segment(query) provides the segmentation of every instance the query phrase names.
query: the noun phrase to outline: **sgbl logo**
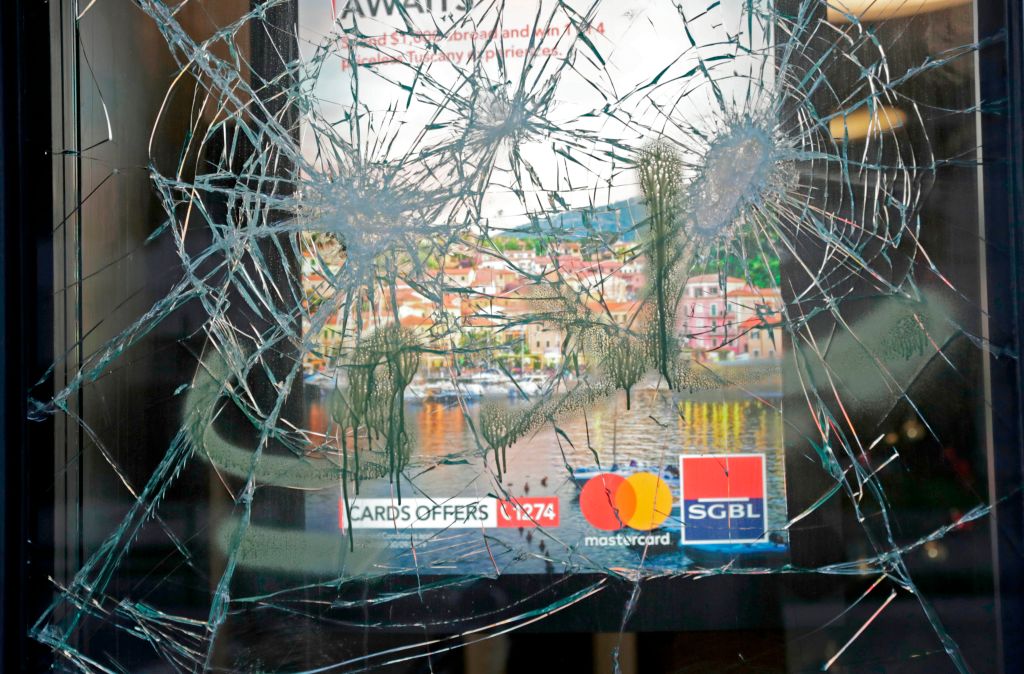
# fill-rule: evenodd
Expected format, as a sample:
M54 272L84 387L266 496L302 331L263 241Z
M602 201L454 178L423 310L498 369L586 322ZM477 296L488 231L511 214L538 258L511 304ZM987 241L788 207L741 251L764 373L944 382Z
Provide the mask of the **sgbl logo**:
M686 512L687 517L691 520L701 520L706 518L717 520L748 518L757 518L760 514L756 505L752 502L744 503L731 503L727 504L719 503L706 504L698 502L689 506Z

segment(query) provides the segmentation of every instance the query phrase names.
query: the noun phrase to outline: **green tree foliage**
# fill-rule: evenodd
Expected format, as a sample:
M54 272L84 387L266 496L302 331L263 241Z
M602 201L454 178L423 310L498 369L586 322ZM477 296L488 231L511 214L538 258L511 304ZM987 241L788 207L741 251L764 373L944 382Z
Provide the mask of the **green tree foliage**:
M752 256L742 257L734 253L730 253L697 265L690 270L692 275L716 273L721 273L725 275L749 280L754 286L762 288L777 287L781 284L780 267L780 261L778 257L772 256L766 258L759 256Z
M629 336L619 337L606 336L600 341L601 364L609 379L616 388L624 391L626 396L626 406L628 411L631 407L631 390L641 379L650 367L649 351L645 346L643 340Z
M683 209L682 196L682 163L675 149L665 141L648 143L639 153L636 164L641 189L648 212L648 228L642 244L649 266L649 285L654 308L654 350L658 370L671 388L673 377L670 349L675 323L677 289L673 281L674 272L682 253L678 230Z

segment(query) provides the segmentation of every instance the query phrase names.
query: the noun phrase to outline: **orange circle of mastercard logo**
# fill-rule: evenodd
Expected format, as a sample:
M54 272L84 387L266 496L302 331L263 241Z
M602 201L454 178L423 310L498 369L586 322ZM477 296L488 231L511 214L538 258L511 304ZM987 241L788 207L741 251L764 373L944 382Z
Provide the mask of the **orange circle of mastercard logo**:
M637 530L651 530L661 525L671 512L673 498L669 485L657 475L646 471L625 477L611 473L602 473L588 480L580 493L580 508L588 523L601 530L612 531L627 527Z

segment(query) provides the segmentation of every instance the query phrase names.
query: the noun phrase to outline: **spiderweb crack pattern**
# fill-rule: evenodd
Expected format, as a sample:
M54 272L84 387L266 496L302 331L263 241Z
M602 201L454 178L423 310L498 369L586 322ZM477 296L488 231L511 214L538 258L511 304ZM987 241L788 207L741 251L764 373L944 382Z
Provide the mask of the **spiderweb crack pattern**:
M925 50L914 63L891 55L895 43L913 38L917 19L814 0L707 3L581 1L320 3L334 23L310 26L303 19L280 26L291 0L262 1L200 41L181 25L179 4L134 0L162 36L179 69L167 94L194 98L192 124L173 171L151 163L147 170L166 220L150 239L171 241L179 264L171 291L86 358L52 399L33 401L34 416L61 415L82 426L133 499L129 511L75 573L31 631L68 668L91 672L130 671L116 653L90 648L88 635L99 622L150 646L157 659L174 671L366 671L445 652L543 621L627 582L620 627L626 632L649 579L748 576L857 576L865 589L836 619L873 607L845 644L818 658L825 669L842 660L895 599L913 599L955 669L970 672L966 658L912 573L908 558L966 530L994 508L979 492L972 506L923 531L903 527L885 485L919 441L946 442L931 399L936 370L969 381L968 364L994 350L978 330L976 297L934 260L927 203L945 171L975 169L974 140L952 146L936 137L954 123L971 126L979 105L929 99L926 78L959 82L975 53L1000 35ZM581 465L614 472L636 438L657 449L648 464L659 467L710 447L688 439L709 399L733 401L723 391L743 396L717 423L728 452L741 450L739 413L756 408L780 481L764 542L783 548L824 508L852 511L859 554L812 567L778 556L747 563L736 553L710 563L640 543L614 562L562 528L531 520L509 538L482 528L386 532L288 527L263 521L258 501L284 494L349 511L363 498L388 496L397 504L485 497L508 503L556 490L569 510ZM203 315L193 373L180 376L180 428L145 483L134 486L70 403L158 327L195 306ZM224 661L233 619L271 613L298 621L366 630L420 630L420 641L365 653L273 663L246 656ZM145 599L159 572L132 590L117 581L140 534L156 526L172 544L174 559L211 588L204 616L177 614ZM427 606L455 588L513 573L547 574L544 587L496 607L420 619L382 618L411 599ZM210 550L181 535L162 512L168 489L195 466L205 466L228 505L209 527ZM824 490L785 509L784 452L811 466ZM271 34L273 71L255 67L243 34ZM456 417L465 434L427 452L429 424ZM303 380L322 389L323 424L302 417ZM701 292L721 299L721 321L693 313ZM786 354L774 362L732 368L724 354L761 355ZM555 458L547 471L526 466L539 437ZM258 572L286 578L263 592L238 579ZM657 38L638 61L630 32ZM150 146L162 142L163 109L153 124ZM481 402L483 387L499 387L510 395ZM85 23L106 1L82 9ZM416 581L390 590L395 575ZM415 408L426 396L444 405ZM242 442L225 419L246 429Z

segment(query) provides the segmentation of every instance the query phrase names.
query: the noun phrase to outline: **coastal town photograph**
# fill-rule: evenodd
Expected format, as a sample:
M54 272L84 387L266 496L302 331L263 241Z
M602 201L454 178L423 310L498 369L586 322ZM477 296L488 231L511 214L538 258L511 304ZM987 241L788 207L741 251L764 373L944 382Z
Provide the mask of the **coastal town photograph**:
M459 395L472 401L486 395L538 391L540 383L565 365L567 330L539 289L555 277L580 294L575 304L591 314L589 320L627 330L639 330L644 319L644 290L647 284L647 266L635 243L623 242L607 246L599 252L586 251L580 243L558 242L523 235L494 238L474 248L461 243L448 249L443 266L428 263L422 285L397 278L392 294L357 317L349 306L339 306L313 335L303 363L307 383L330 387L336 378L338 359L360 324L370 331L395 324L419 337L423 355L414 383L407 392L408 399L442 401ZM776 281L777 263L774 272L767 268L743 277L722 272L694 274L686 278L676 310L675 329L681 351L694 363L738 367L779 360L782 354L782 297ZM320 246L304 255L303 287L310 313L315 313L332 293L331 276L340 272L346 257L338 246ZM453 377L464 385L456 392ZM307 317L306 334L313 326Z

